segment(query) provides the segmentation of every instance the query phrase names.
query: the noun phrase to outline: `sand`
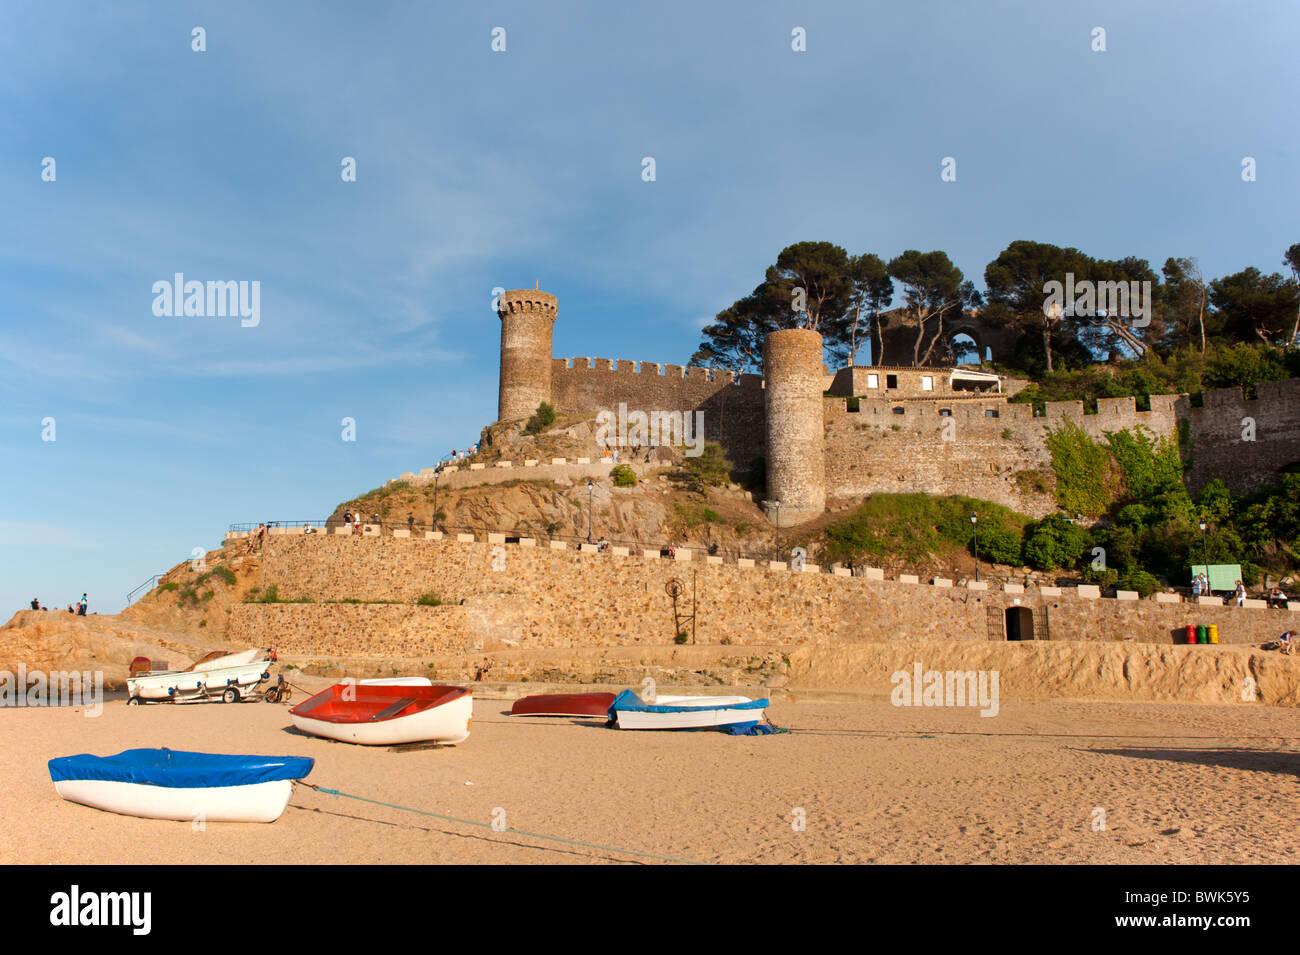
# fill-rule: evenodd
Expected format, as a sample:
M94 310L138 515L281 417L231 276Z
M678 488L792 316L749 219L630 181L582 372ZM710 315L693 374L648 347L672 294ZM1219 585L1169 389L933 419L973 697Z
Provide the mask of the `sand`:
M613 731L594 721L509 718L507 702L479 698L470 739L457 747L397 752L319 740L293 731L284 706L260 703L130 707L111 701L96 719L77 708L0 710L0 808L6 823L0 863L658 863L652 857L539 839L520 830L684 860L724 863L1296 863L1300 722L1294 708L1146 703L1004 702L997 718L983 718L971 709L897 708L886 702L775 701L770 712L776 722L800 731L767 737ZM274 824L193 824L128 818L64 802L55 793L45 764L50 757L85 752L108 754L139 746L316 757L311 783L479 823L480 827L297 788L286 812ZM494 815L513 831L491 831Z

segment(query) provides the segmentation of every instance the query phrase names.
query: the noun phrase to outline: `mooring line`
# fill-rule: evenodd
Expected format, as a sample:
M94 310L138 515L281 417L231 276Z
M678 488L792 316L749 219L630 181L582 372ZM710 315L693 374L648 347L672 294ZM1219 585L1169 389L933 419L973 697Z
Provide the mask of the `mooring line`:
M1170 746L1185 741L1233 741L1278 740L1290 744L1300 744L1300 738L1270 735L1262 736L1229 735L1223 736L1174 736L1160 735L1146 736L1126 734L1002 733L982 732L937 732L903 731L887 732L860 730L818 730L798 728L792 728L785 731L795 735L895 739L963 738L967 737L1020 739L1031 740L1106 740L1137 741L1158 740ZM1281 752L1292 752L1288 747L1274 751Z
M489 824L411 807L407 807L337 790L298 780L301 785L321 793L352 799L399 810L428 816L444 820L524 837L554 841L604 851L644 857L677 864L696 865L711 865L712 863L684 859L637 850L601 845L580 840L546 834L530 832L513 828L498 829Z

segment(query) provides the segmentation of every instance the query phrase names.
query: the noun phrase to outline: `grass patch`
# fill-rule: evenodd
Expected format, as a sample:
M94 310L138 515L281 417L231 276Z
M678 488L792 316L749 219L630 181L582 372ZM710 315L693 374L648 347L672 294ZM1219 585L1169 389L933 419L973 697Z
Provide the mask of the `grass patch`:
M912 564L922 564L930 555L952 547L970 547L973 536L970 514L978 515L982 552L986 534L1013 534L1019 537L1031 519L1000 505L959 496L935 497L924 494L875 494L851 515L825 529L822 534L823 554L831 560L857 561L868 559L881 562L897 559Z

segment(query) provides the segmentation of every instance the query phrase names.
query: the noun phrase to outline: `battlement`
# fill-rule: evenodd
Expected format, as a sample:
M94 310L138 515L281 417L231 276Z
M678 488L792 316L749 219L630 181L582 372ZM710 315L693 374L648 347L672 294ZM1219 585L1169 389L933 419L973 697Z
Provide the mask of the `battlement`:
M558 300L556 296L536 290L510 290L503 293L498 299L497 309L499 316L503 317L507 314L535 313L543 315L554 321L558 313Z
M1206 390L1202 392L1202 407L1188 407L1189 412L1193 414L1211 409L1244 404L1249 404L1259 409L1265 406L1276 405L1280 409L1287 405L1293 406L1290 410L1292 414L1300 414L1300 407L1295 407L1300 401L1300 379L1287 379L1279 381L1260 382L1256 388L1257 398L1246 398L1242 386Z
M667 381L734 385L747 388L763 388L763 376L754 374L736 375L732 370L620 359L572 357L552 359L552 374L556 376L564 374L615 377L631 382L648 378L660 383Z

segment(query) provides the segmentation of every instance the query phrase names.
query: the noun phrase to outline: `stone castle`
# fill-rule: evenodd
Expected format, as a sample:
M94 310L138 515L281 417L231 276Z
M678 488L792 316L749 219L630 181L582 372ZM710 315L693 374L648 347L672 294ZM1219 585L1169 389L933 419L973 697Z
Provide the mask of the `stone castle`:
M552 357L552 330L558 314L557 297L537 290L513 290L500 295L501 345L498 419L503 422L526 418L548 401L561 413L597 413L625 406L647 412L702 412L706 439L719 443L742 470L761 457L766 465L768 519L784 527L817 518L831 501L887 492L957 494L992 501L1040 518L1056 509L1046 434L1070 421L1094 437L1139 426L1166 440L1179 435L1192 456L1187 481L1194 492L1216 477L1238 494L1275 481L1284 467L1300 461L1300 379L1261 383L1256 397L1247 401L1240 387L1205 392L1198 406L1189 395L1151 395L1149 410L1138 411L1134 397L1101 399L1094 414L1080 402L1009 403L1007 399L1028 383L963 366L856 366L831 371L823 363L822 336L808 329L776 330L765 341L762 375L625 360Z
M702 412L706 439L720 443L733 463L744 470L760 457L766 465L768 519L785 527L818 517L831 501L888 492L956 494L992 501L1038 517L1056 510L1046 434L1070 421L1094 437L1139 426L1164 439L1180 436L1192 455L1187 481L1194 492L1216 477L1238 494L1275 481L1284 467L1300 461L1300 379L1259 384L1257 397L1247 400L1240 387L1205 392L1198 406L1189 395L1152 395L1149 410L1138 411L1134 397L1101 399L1094 414L1080 402L1007 403L1027 383L962 366L858 366L831 371L823 363L822 336L806 328L774 331L765 343L762 375L625 360L552 357L552 330L558 314L557 297L537 290L514 290L500 295L501 345L498 419L504 422L528 417L545 401L563 413L597 413L623 405L648 412Z

